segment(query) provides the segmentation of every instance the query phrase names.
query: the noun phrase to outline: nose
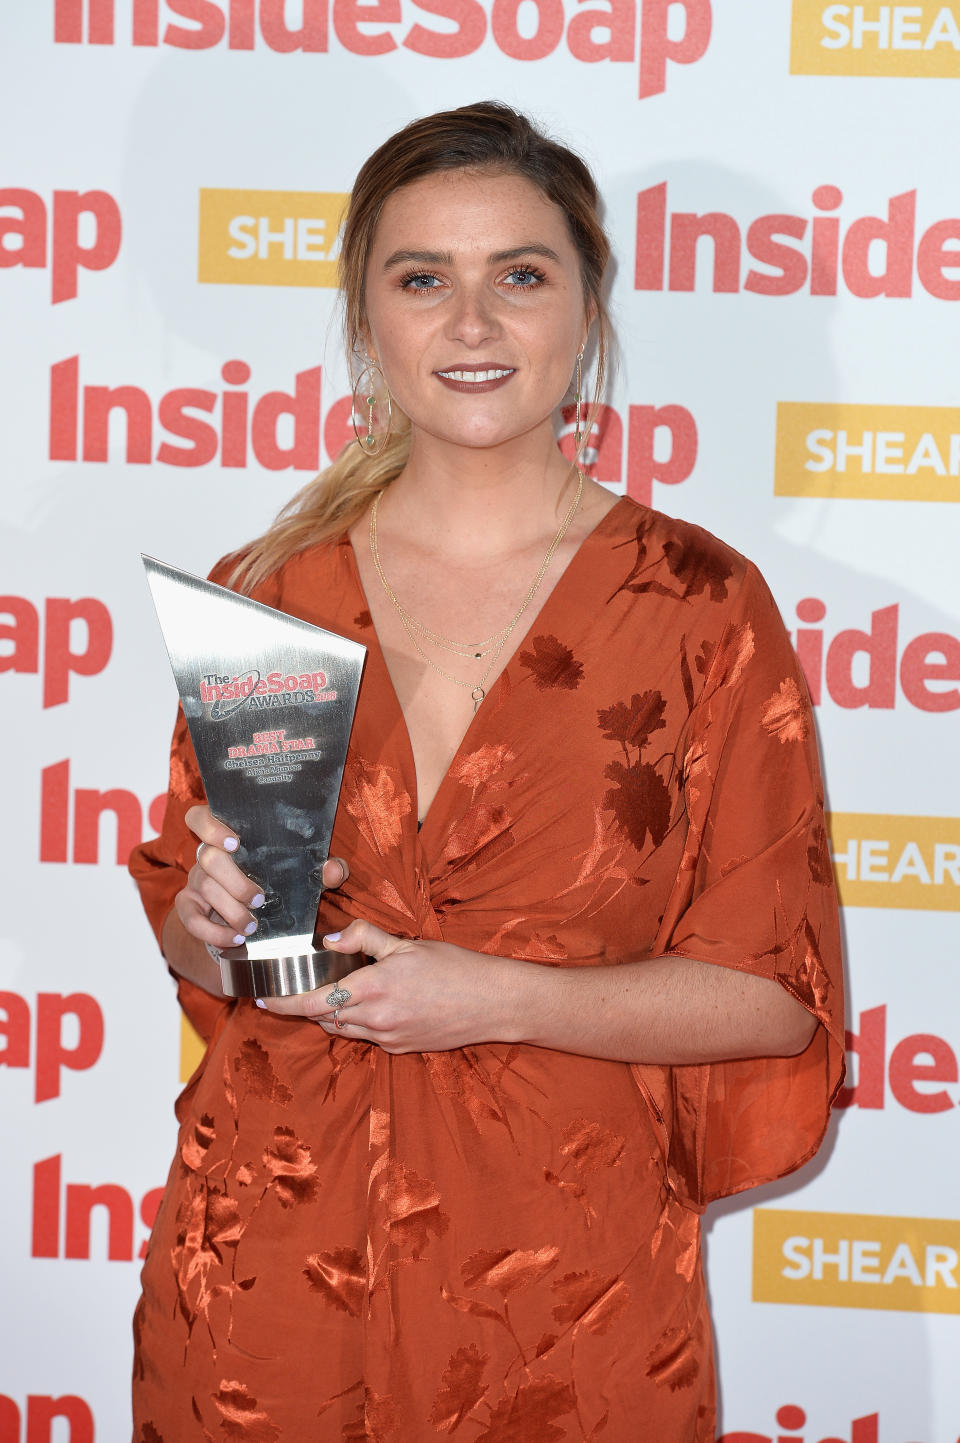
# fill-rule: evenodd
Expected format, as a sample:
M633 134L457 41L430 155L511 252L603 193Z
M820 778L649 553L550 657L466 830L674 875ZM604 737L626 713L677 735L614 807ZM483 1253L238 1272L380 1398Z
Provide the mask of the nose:
M479 285L462 285L454 298L454 302L448 311L448 333L451 339L459 340L472 347L477 347L500 336L501 328L497 313L496 296L491 293L487 287Z

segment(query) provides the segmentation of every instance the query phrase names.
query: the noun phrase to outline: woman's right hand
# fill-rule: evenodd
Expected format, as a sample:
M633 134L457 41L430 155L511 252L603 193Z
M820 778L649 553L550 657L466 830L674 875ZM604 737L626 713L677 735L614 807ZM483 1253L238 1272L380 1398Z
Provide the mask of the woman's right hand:
M220 999L224 997L215 953L208 953L208 948L226 952L247 942L256 934L256 910L265 900L259 886L244 875L230 854L241 842L232 829L212 815L208 805L195 805L186 811L185 822L200 844L196 863L189 871L185 887L175 896L173 908L164 922L161 938L162 953L171 971ZM328 858L322 870L322 886L330 891L343 885L350 872L343 859Z
M174 907L185 930L202 942L221 949L242 945L257 929L255 910L264 903L264 896L258 885L245 876L229 854L239 847L239 840L234 832L215 817L207 805L194 805L185 814L186 824L198 839L197 861L188 874L186 885L175 898Z
M185 814L186 824L199 841L197 861L188 874L186 885L174 899L175 910L186 932L204 943L220 949L243 945L257 930L256 909L263 905L264 895L257 883L247 878L230 855L239 845L239 837L212 814L206 804L190 807ZM327 888L337 888L347 879L349 869L341 859L330 858L323 864L322 885Z

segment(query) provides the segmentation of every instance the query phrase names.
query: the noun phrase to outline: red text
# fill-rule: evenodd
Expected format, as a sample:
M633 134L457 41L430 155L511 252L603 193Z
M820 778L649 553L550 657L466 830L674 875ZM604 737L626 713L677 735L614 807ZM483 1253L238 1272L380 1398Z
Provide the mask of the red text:
M100 824L105 814L111 813L115 819L116 833L115 860L118 865L126 865L132 849L143 840L143 807L133 792L119 787L104 790L77 788L73 792L71 809L70 761L64 760L44 768L41 775L41 808L39 861L63 864L67 862L97 864L100 860ZM167 797L161 792L147 807L147 819L155 834L161 830ZM71 812L73 827L72 852L70 846Z
M788 214L767 214L750 222L746 230L746 254L763 269L752 267L743 275L743 238L740 224L732 215L718 211L703 214L675 212L668 217L666 181L638 194L634 287L646 291L693 292L697 287L701 242L707 239L713 252L712 289L716 293L745 291L772 297L794 294L808 286L811 295L836 296L841 285L858 298L911 297L915 273L925 292L941 300L960 300L960 218L941 219L928 227L917 240L917 191L905 192L889 200L886 218L867 216L850 222L841 241L841 218L833 213L841 207L844 195L836 186L824 185L813 191L812 202L820 213L812 218Z
M125 462L132 464L158 463L181 467L199 467L218 459L223 467L247 467L251 448L255 463L269 470L293 469L315 471L320 467L321 366L297 373L293 393L274 391L265 394L251 406L246 390L215 391L196 387L179 387L160 397L156 407L147 392L136 385L79 385L79 356L74 356L51 367L49 455L51 460L106 462L111 458L111 417L123 418ZM328 457L334 457L353 436L351 421L352 399L347 396L329 409L324 434ZM236 359L223 365L220 375L229 386L241 387L251 378L250 366ZM282 444L278 435L282 421L293 434L290 444ZM155 428L167 435L156 445Z
M132 1261L134 1257L135 1206L132 1195L119 1183L62 1185L62 1160L59 1154L34 1164L33 1172L32 1257L90 1260L94 1210L101 1209L106 1221L106 1256L109 1261ZM163 1187L147 1191L139 1205L139 1218L149 1235L163 1194ZM136 1256L143 1259L146 1251L146 1239L140 1245Z
M202 703L242 699L250 696L275 695L284 692L318 692L327 687L327 675L322 671L298 674L285 674L280 671L272 671L262 678L255 672L242 677L213 674L205 676L200 685L200 699Z
M807 1415L801 1407L787 1404L780 1408L776 1415L777 1429L790 1430L789 1438L780 1432L771 1435L748 1431L729 1432L719 1436L716 1443L805 1443L804 1437L796 1432L807 1423ZM879 1414L875 1413L853 1420L850 1426L849 1443L879 1443ZM829 1437L821 1439L818 1443L845 1443L844 1439L832 1433ZM816 1443L811 1434L807 1443Z
M0 267L44 268L50 264L53 304L77 297L79 269L100 270L108 268L117 257L121 243L122 223L119 207L113 197L101 189L84 192L58 190L53 192L52 219L48 224L47 206L38 193L23 188L0 188ZM81 229L87 235L89 243L81 245ZM81 222L84 216L91 218L86 226Z
M958 1082L958 1057L945 1039L935 1034L911 1034L895 1044L887 1057L887 1007L882 1005L861 1012L858 1023L859 1032L846 1031L846 1044L850 1061L857 1059L855 1084L841 1089L835 1105L842 1108L855 1106L865 1109L882 1109L886 1106L885 1084L888 1079L893 1097L904 1108L914 1113L933 1114L951 1110L956 1104L947 1089L930 1085Z
M106 462L121 443L127 463L198 467L218 460L222 467L246 467L251 460L269 470L294 469L315 472L321 467L321 437L326 458L331 460L355 440L352 421L352 396L335 399L321 422L322 367L297 373L293 392L270 391L252 403L245 389L215 391L190 387L171 389L155 405L145 390L136 386L80 385L80 361L76 355L51 367L50 406L50 460ZM627 494L644 504L650 504L653 481L672 486L689 478L698 455L698 430L691 412L679 404L628 406L626 423L614 407L599 406L585 454L585 467L596 480L609 484L625 482ZM574 456L575 406L563 407L559 449L572 460ZM250 379L250 367L240 359L225 362L220 373L229 388L240 388ZM163 440L156 444L155 424L184 444ZM285 421L290 444L280 444L277 428ZM114 416L123 433L110 429Z
M35 1099L37 1103L59 1097L61 1088L61 1072L64 1067L77 1071L93 1068L102 1053L104 1034L103 1012L94 997L84 993L38 993L35 1006L35 1027L32 1052L35 1068ZM31 1065L31 1017L29 1002L17 993L0 991L0 1037L5 1038L5 1045L0 1052L0 1065L28 1069ZM75 1039L71 1045L67 1044L64 1025L67 1020Z
M160 0L134 0L124 8L133 12L126 32L132 45L204 50L224 44L232 51L256 50L259 38L274 53L328 52L332 32L340 48L359 56L380 56L402 48L434 59L459 59L477 52L488 38L506 57L527 62L545 59L564 45L573 58L583 62L637 63L639 50L639 97L644 98L665 91L668 64L688 65L703 58L710 40L712 24L711 0L606 0L585 10L574 6L568 22L564 0L530 0L537 15L533 25L520 23L521 0L436 0L357 0L303 0L296 26L287 24L285 0L229 0L229 6L209 0L167 0L167 9L189 24L161 23ZM55 0L55 43L111 45L117 43L115 0ZM452 23L454 28L437 30L409 18L410 9ZM670 35L670 11L682 15L682 33Z
M618 411L607 405L599 406L580 464L596 481L609 485L624 482L627 495L645 505L651 505L652 482L673 485L686 481L693 471L698 453L698 431L693 415L684 406L670 404L659 407L648 405L629 405L627 415L627 441L624 447L624 423ZM562 426L559 442L560 451L573 462L575 455L576 406L565 406L561 411ZM585 422L587 409L584 405L581 418Z
M95 1433L94 1417L88 1404L77 1395L63 1395L59 1397L40 1395L28 1395L23 1411L15 1400L0 1394L0 1443L45 1443L52 1443L55 1438L62 1443L94 1443ZM66 1436L60 1428L54 1430L54 1420L65 1420L70 1428ZM22 1414L25 1414L26 1430L22 1430Z
M960 709L960 688L943 683L960 682L960 639L948 633L928 632L909 640L900 651L898 604L872 611L869 631L853 628L839 631L825 647L824 630L816 624L824 620L827 609L822 599L806 598L797 603L796 614L802 625L795 630L795 645L814 704L821 705L824 689L835 703L844 708L892 709L896 704L899 690L910 705L927 712L945 712Z
M43 708L59 705L68 701L71 674L90 676L103 672L111 656L113 635L111 615L104 603L91 597L77 599L49 598L45 601L42 634L39 609L25 597L0 596L0 644L9 643L11 648L0 653L0 671L43 674Z

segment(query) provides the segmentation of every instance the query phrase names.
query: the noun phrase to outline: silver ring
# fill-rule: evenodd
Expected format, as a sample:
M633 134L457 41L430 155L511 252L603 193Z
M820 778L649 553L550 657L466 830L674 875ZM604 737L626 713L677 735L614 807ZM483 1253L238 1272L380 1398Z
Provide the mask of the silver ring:
M199 864L200 856L202 849L207 845L203 840L198 845L196 850L195 859L196 864Z
M340 1008L337 1006L334 1007L333 1018L335 1026L341 1030L345 1027L345 1023L341 1021L339 1016Z
M330 1006L337 1010L350 1000L352 995L349 990L342 988L337 984L325 999Z

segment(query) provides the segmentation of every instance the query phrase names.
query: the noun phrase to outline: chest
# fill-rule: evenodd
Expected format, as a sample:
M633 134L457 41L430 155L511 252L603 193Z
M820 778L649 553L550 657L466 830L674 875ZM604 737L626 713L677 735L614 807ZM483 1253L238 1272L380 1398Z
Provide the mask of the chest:
M382 656L403 715L416 770L418 818L424 819L477 712L536 623L576 549L575 537L559 551L533 591L537 561L469 568L417 566L413 558L394 553L394 573L389 579L379 573L364 535L354 539L356 563Z
M396 657L392 685L379 647L371 654L354 730L354 764L345 780L338 844L349 858L363 906L374 896L383 923L458 942L543 960L573 957L602 961L609 948L634 948L653 936L678 872L683 843L682 736L686 708L679 680L666 656L644 654L639 637L605 625L606 613L590 618L555 596L526 634L475 716L471 704L449 713L450 696L429 687L403 654ZM404 699L410 749L397 706ZM415 816L426 820L418 836Z

